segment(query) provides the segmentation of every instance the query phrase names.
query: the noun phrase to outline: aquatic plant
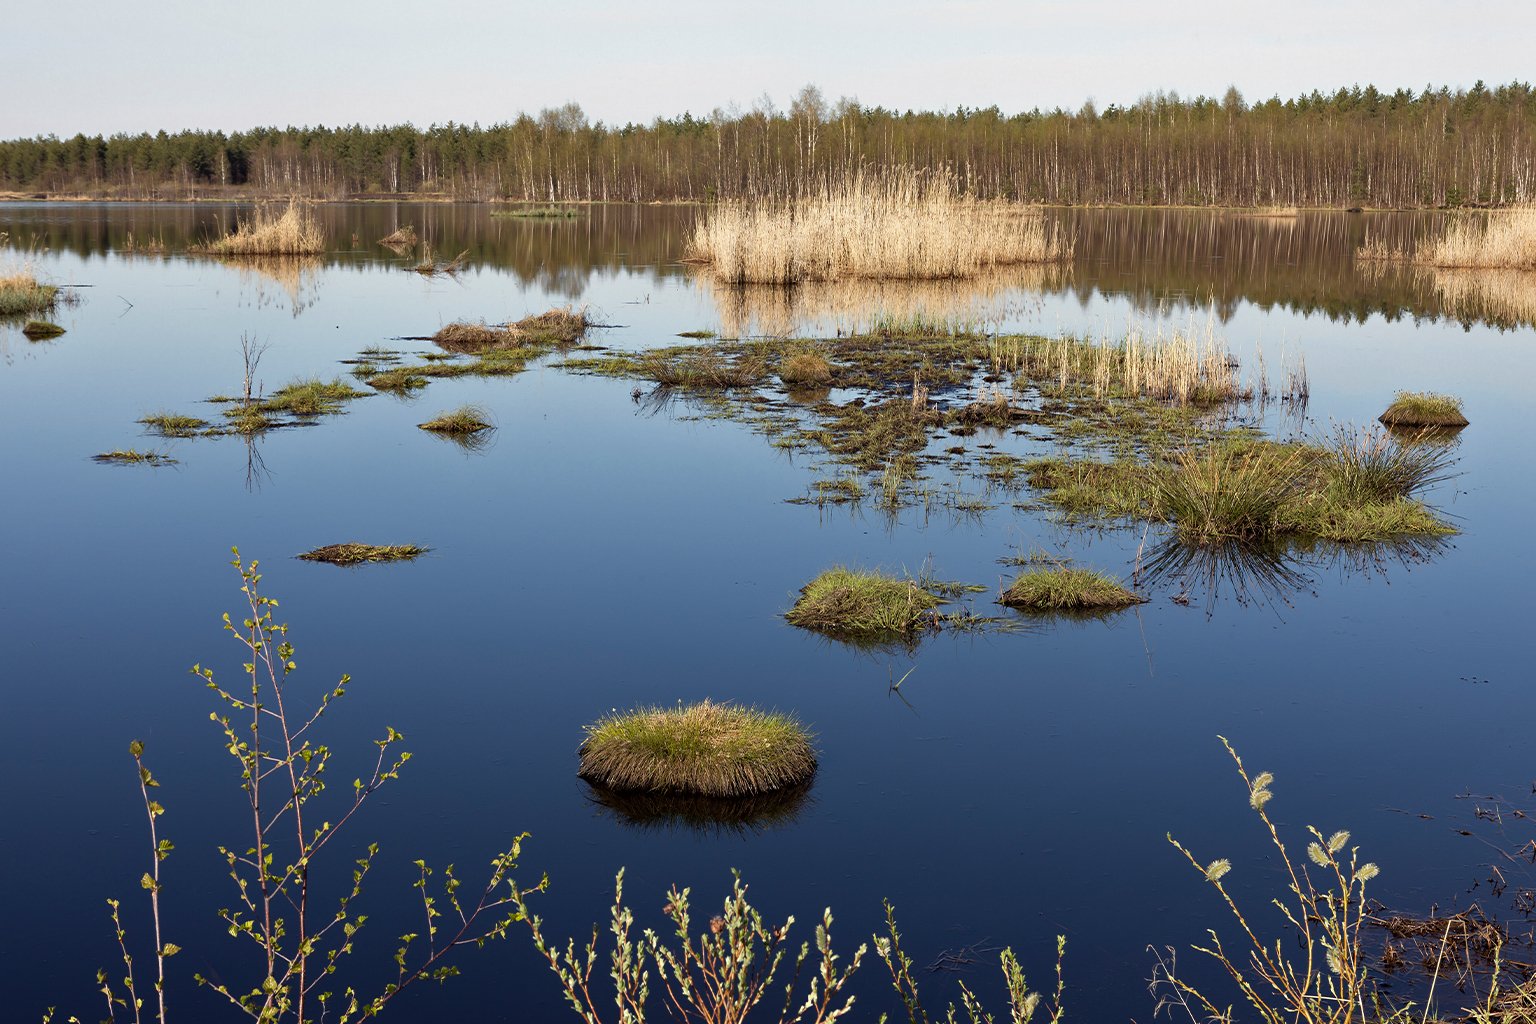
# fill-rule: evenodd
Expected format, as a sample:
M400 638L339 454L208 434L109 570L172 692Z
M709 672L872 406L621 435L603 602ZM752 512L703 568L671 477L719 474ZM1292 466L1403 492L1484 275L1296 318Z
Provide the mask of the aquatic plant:
M581 208L573 206L531 205L515 205L502 208L492 209L491 217L538 219L571 219L586 215Z
M1453 429L1467 426L1469 422L1462 411L1462 401L1454 396L1425 392L1413 392L1401 391L1379 418L1379 422L1390 427L1411 427Z
M417 244L418 237L412 225L405 225L378 240L378 244L392 249L399 253Z
M1329 457L1324 464L1327 494L1337 502L1355 506L1385 502L1408 497L1427 487L1446 479L1457 458L1453 449L1438 446L1414 444L1411 438L1405 441L1379 429L1353 430L1343 426L1335 426L1332 435L1320 445ZM1432 409L1455 408L1454 400L1439 399Z
M786 355L779 366L779 378L786 386L794 388L820 387L830 384L833 378L832 368L825 356L820 352L812 350L803 350Z
M0 276L0 317L17 317L46 312L54 307L61 291L57 286L40 283L35 275L26 270L17 270Z
M347 850L338 839L379 790L398 779L411 754L399 748L404 736L391 727L376 741L372 762L339 799L324 796L333 749L320 739L314 727L349 690L349 675L323 688L316 704L304 709L290 683L297 664L288 626L273 619L277 602L261 593L259 562L244 563L236 549L233 562L242 582L243 608L238 622L226 613L223 626L240 651L247 684L227 690L211 668L194 665L191 672L214 696L219 707L211 716L235 765L250 836L218 851L235 886L235 899L218 913L230 936L253 954L247 982L236 982L233 969L194 979L223 997L241 1014L263 1024L301 1024L324 1016L347 1022L373 1018L404 991L423 981L443 982L458 972L452 961L457 950L503 937L520 916L523 896L511 879L525 834L493 857L482 888L464 888L452 865L438 873L418 859L411 899L425 914L421 931L400 936L387 983L371 997L336 981L369 918L357 905L379 849L376 843ZM117 900L107 901L124 971L120 977L98 970L97 981L111 1019L122 1008L136 1021L149 1019L145 1002L153 998L158 1022L165 1023L168 991L166 962L183 950L163 934L159 900L169 884L161 868L177 847L160 830L166 808L150 793L160 785L144 761L145 743L130 743L149 829L151 868L140 881L151 906L153 979L140 977L134 947L120 919ZM325 882L348 878L333 890Z
M301 560L324 562L329 564L350 566L367 563L407 561L413 560L426 553L429 549L414 545L377 545L353 542L321 546L296 556Z
M163 453L154 451L141 451L134 449L115 449L92 456L93 461L106 464L137 464L158 466L175 464L177 460Z
M439 275L455 276L466 266L469 253L468 249L463 250L451 260L445 262L437 259L429 245L424 245L420 262L409 269L423 276L432 277Z
M1301 491L1301 475L1308 464L1308 454L1299 449L1269 444L1253 445L1218 444L1201 450L1186 450L1176 453L1170 470L1155 476L1157 502L1166 517L1172 520L1181 540L1187 543L1202 544L1256 540L1276 533L1281 510Z
M580 746L580 777L617 791L671 792L721 797L752 796L806 783L815 773L817 760L807 731L791 716L707 700L671 708L643 708L609 715L586 727L586 737Z
M910 638L930 625L933 620L932 609L943 603L943 599L920 586L917 580L839 566L824 571L804 586L794 605L784 616L791 624L839 638L875 641Z
M1422 240L1412 251L1389 246L1378 239L1368 241L1356 254L1357 259L1367 261L1408 262L1423 267L1536 270L1536 206L1516 206L1493 210L1481 215L1461 215L1448 220L1439 234Z
M167 412L159 412L139 418L138 422L161 436L168 437L186 437L209 427L208 421L192 416Z
M899 167L873 171L859 170L819 188L808 188L789 198L766 197L723 202L706 211L689 241L688 258L707 265L715 278L736 284L793 284L805 281L832 281L845 278L920 279L969 277L1000 265L1069 259L1072 247L1035 210L1020 205L982 200L963 192L954 173Z
M1019 575L1002 593L1000 603L1012 607L1036 611L1113 610L1145 602L1146 598L1127 589L1112 577L1089 569L1062 566L1053 568L1033 570Z
M1264 938L1262 923L1244 913L1224 882L1234 865L1224 857L1204 864L1170 834L1169 841L1219 896L1238 925L1245 949L1229 951L1214 929L1209 930L1210 945L1194 949L1216 961L1264 1024L1353 1024L1367 1020L1366 1004L1377 1005L1360 933L1366 915L1365 884L1380 873L1375 863L1361 863L1347 831L1324 832L1308 825L1307 860L1320 871L1321 881L1315 881L1306 863L1297 863L1267 812L1275 776L1266 771L1250 777L1233 746L1223 736L1222 743L1234 761L1249 802L1277 856L1285 882L1285 893L1272 901L1287 925L1284 938ZM1200 1019L1230 1021L1232 1012L1178 970L1172 949L1156 955L1152 986L1163 995L1159 1007L1179 1008Z
M21 332L25 337L32 341L46 340L58 337L66 333L65 328L49 321L29 320L24 325Z
M370 393L358 390L339 378L328 382L315 378L295 380L275 391L259 404L263 413L286 413L294 416L307 417L340 413L345 402L367 397Z
M467 435L493 429L493 425L488 420L488 413L482 408L472 405L466 405L451 411L443 413L426 422L417 425L420 429L446 434Z
M220 256L300 256L321 254L325 248L325 236L310 206L292 199L279 213L275 207L258 206L248 218L238 219L235 230L222 238L194 247L192 252Z

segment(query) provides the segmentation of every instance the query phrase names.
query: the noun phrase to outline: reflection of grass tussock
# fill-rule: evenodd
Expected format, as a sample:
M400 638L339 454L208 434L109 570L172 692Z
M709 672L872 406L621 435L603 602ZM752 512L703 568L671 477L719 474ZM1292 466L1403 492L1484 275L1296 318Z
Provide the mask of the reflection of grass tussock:
M150 451L139 451L135 449L117 449L92 456L92 460L99 463L112 464L146 465L157 466L174 464L177 460L160 452Z
M222 256L290 256L317 255L325 250L325 237L317 218L308 206L297 201L291 201L280 213L274 207L259 207L246 219L238 219L236 229L224 237L194 248L194 252Z
M933 619L932 610L942 603L942 599L919 585L918 581L874 572L835 567L820 574L804 587L799 598L785 616L791 624L842 639L885 641L909 638L926 628Z
M1483 215L1465 215L1449 220L1440 235L1424 239L1413 251L1391 247L1379 240L1368 241L1356 254L1358 259L1366 261L1407 262L1426 267L1529 270L1536 270L1536 207L1525 206L1492 210Z
M789 715L708 701L671 708L648 708L610 715L587 727L587 735L580 749L580 777L610 789L623 792L683 793L717 797L740 797L806 784L816 772L816 758L807 731Z
M1013 607L1037 611L1113 610L1144 602L1145 598L1127 589L1110 576L1091 570L1071 567L1060 567L1026 572L1017 577L1002 594L1001 603Z
M56 286L40 283L33 274L25 271L18 271L0 276L0 316L22 316L46 312L57 303L60 289Z
M48 321L29 320L24 325L21 333L27 338L32 341L44 340L59 337L66 333L65 329L59 325Z
M1430 393L1399 392L1392 403L1379 417L1380 422L1390 427L1457 428L1468 426L1468 421L1463 413L1461 399L1452 396Z
M589 782L591 800L625 824L644 829L680 828L702 833L744 833L791 824L801 813L807 804L811 787L809 783L787 787L767 793L736 797L721 797L679 793L623 792Z
M493 429L493 425L487 419L487 413L477 406L466 405L436 417L418 425L420 429L444 434L469 435Z
M874 173L858 172L819 191L808 191L789 199L766 198L726 202L710 209L695 229L689 245L690 258L709 265L715 277L727 282L786 284L854 278L901 279L965 278L999 265L1056 261L1071 257L1071 246L1034 210L1014 204L985 201L963 193L953 173L894 169Z
M414 545L378 545L350 542L323 546L303 553L297 556L301 560L324 562L330 564L347 566L370 563L410 561L426 553L428 549Z

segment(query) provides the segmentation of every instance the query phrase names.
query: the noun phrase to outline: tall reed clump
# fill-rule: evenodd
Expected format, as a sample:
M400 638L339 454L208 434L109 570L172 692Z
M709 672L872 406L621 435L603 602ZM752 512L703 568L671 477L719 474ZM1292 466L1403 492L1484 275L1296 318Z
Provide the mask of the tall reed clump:
M1157 504L1174 524L1179 538L1187 543L1200 544L1259 540L1278 532L1281 512L1300 492L1309 457L1305 451L1270 445L1217 445L1201 451L1176 452L1171 469L1155 478Z
M613 790L692 794L715 797L754 796L808 783L814 775L817 762L808 732L791 716L728 704L706 701L669 708L646 708L607 716L586 728L587 736L580 748L580 777Z
M1462 216L1450 221L1439 236L1425 239L1412 251L1390 247L1378 240L1370 242L1357 251L1357 258L1366 261L1408 262L1423 267L1449 268L1536 270L1536 206L1521 206L1494 210L1481 217Z
M312 210L308 205L292 200L280 212L272 207L258 207L248 219L239 219L235 231L223 237L193 248L196 253L221 256L299 256L321 254L325 248L325 236Z
M1218 895L1236 921L1244 949L1229 951L1215 930L1209 930L1210 945L1194 947L1219 965L1264 1024L1365 1024L1368 1005L1377 1005L1359 932L1366 915L1365 884L1380 873L1375 863L1361 863L1346 830L1327 835L1308 825L1307 862L1296 862L1266 810L1275 776L1265 771L1251 778L1230 742L1221 738L1247 790L1249 806L1257 816L1277 854L1285 895L1271 901L1286 923L1283 937L1268 938L1263 923L1245 913L1223 881L1234 868L1227 858L1203 864L1170 834L1168 839ZM1153 975L1153 990L1162 993L1159 1008L1180 1009L1198 1020L1232 1021L1232 1010L1178 971L1173 949L1158 956Z
M876 172L860 171L832 183L791 196L728 201L711 208L697 225L688 246L688 259L708 265L715 279L736 284L786 284L854 278L899 279L969 278L999 266L1070 259L1072 246L1034 210L1014 204L980 199L962 191L952 172L896 168Z

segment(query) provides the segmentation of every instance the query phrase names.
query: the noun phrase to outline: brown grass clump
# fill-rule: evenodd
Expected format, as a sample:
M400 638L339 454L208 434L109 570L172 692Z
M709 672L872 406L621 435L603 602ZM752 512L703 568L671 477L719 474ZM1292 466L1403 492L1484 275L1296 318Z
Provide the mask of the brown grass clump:
M1426 239L1412 252L1387 246L1378 240L1370 241L1356 253L1357 259L1367 261L1408 262L1423 267L1536 270L1536 206L1521 206L1490 211L1483 217L1462 216L1450 221L1440 236Z
M398 253L415 246L418 241L418 237L412 225L405 225L379 240L378 244L394 250Z
M807 731L791 716L707 701L665 709L646 708L607 717L586 728L587 736L580 748L580 778L619 792L687 793L713 797L751 796L806 784L814 775L818 763Z
M1116 580L1104 574L1081 568L1062 567L1021 573L1003 593L999 602L1007 606L1035 611L1093 611L1118 609L1145 602L1145 598L1125 588Z
M545 347L569 344L579 339L591 325L584 309L563 307L532 315L506 325L489 325L483 322L458 321L447 325L433 335L432 340L445 351L461 353L520 347Z
M982 200L962 192L953 173L899 168L877 172L860 171L818 191L808 191L789 199L771 198L725 202L711 209L695 229L688 248L688 259L708 265L717 279L738 284L786 284L854 278L897 279L970 278L998 266L1069 259L1073 248L1053 229L1048 229L1038 211L1015 204Z
M325 236L311 209L297 201L292 201L279 213L270 207L258 207L248 220L239 220L234 232L222 238L197 247L193 250L208 255L231 256L299 256L321 254L325 247Z
M455 410L441 414L433 419L418 425L420 429L444 434L467 435L493 429L493 424L487 421L487 413L479 407L466 405Z
M93 461L105 464L138 465L158 466L175 464L177 460L165 454L153 451L139 451L135 449L118 449L92 456Z
M31 273L25 270L19 270L10 273L0 274L0 316L23 316L49 311L58 302L60 289L56 286L43 284Z
M1463 413L1461 400L1452 396L1428 393L1399 392L1395 399L1379 418L1379 422L1390 427L1404 427L1454 429L1467 426L1469 422Z
M408 561L419 557L429 549L413 545L374 545L354 542L322 546L296 556L302 560L324 562L329 564L349 566L366 563Z
M64 334L66 330L57 324L48 321L28 320L22 328L22 334L31 341L37 341L55 338Z
M422 276L432 277L441 274L451 276L457 275L466 265L470 250L463 250L452 260L445 262L438 260L433 253L430 246L424 246L422 260L416 266L408 268Z
M432 337L433 342L446 351L455 352L474 352L494 347L516 344L519 338L507 328L488 325L483 322L458 321L442 327Z
M813 351L803 351L791 354L785 357L780 365L779 374L781 381L787 386L793 388L821 387L830 384L833 378L832 367L823 354Z

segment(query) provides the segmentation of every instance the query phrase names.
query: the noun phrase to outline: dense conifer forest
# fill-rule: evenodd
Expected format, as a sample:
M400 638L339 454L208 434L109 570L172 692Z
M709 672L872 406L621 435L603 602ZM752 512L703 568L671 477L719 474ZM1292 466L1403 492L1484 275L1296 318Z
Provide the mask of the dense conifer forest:
M996 108L904 113L845 100L830 102L808 85L782 110L762 100L749 111L721 111L619 126L592 123L575 103L494 125L295 127L16 140L0 142L0 189L16 192L136 198L298 194L324 200L364 195L443 196L467 200L590 201L693 201L794 192L845 176L851 169L901 165L949 168L977 195L1038 203L1413 208L1536 202L1536 101L1529 83L1487 88L1480 82L1469 90L1381 91L1371 85L1248 104L1234 87L1218 98L1152 94L1132 105L1006 114Z

